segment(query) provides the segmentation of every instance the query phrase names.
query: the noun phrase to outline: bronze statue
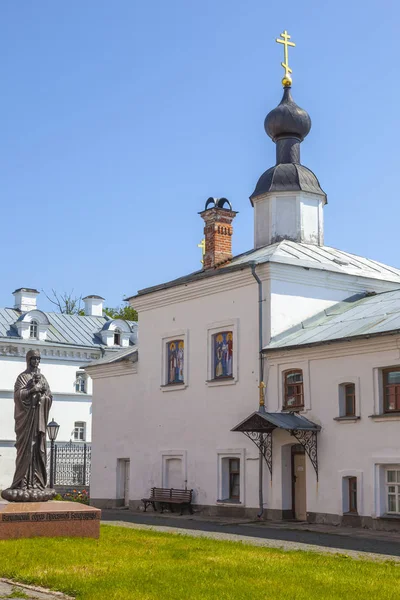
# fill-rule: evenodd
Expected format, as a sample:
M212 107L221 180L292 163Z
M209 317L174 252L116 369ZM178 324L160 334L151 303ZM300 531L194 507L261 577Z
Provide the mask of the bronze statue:
M26 356L27 369L18 376L14 388L16 448L17 452L15 473L12 485L1 494L4 499L15 502L46 501L54 497L55 490L46 489L47 479L46 427L52 402L52 396L47 380L41 373L39 367L41 353L37 350L30 350Z

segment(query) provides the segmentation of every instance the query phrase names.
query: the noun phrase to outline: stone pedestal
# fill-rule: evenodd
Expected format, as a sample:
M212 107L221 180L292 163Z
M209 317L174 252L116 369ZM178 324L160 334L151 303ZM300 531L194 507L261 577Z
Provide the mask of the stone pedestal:
M101 510L75 502L59 501L48 501L50 502L0 503L0 540L35 537L86 537L99 538L100 524Z

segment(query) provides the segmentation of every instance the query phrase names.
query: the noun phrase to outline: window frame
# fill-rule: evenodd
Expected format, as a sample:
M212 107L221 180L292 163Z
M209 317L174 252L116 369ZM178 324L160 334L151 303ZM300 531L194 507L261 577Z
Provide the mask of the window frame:
M118 327L114 329L113 334L113 345L116 346L122 346L122 332Z
M294 368L292 369L287 369L282 372L283 380L283 410L288 411L302 411L305 407L304 382L304 376L303 369ZM288 392L289 386L296 387L301 386L301 392L299 393L296 392L295 397L301 396L301 403L298 403L289 405L288 402L289 397ZM291 384L287 383L287 377L290 375L294 375L296 374L301 374L302 379L301 383L293 383Z
M82 394L87 394L87 376L85 372L81 371L77 371L76 373L75 386L75 393ZM83 389L79 389L77 388L82 387L82 385L78 385L80 381L80 384L83 384Z
M74 442L86 442L86 422L82 421L81 421L74 422L73 436ZM82 436L81 438L79 434L80 430L82 432Z
M400 384L391 384L387 383L387 378L389 373L394 372L400 372L400 367L393 366L395 367L382 368L382 408L384 414L391 414L400 413ZM395 408L393 409L388 408L387 395L387 388L394 388L395 396Z
M216 504L229 506L236 505L245 505L245 496L246 492L245 485L246 453L246 448L229 448L227 449L217 449L217 489ZM229 469L229 460L239 460L239 498L235 498L229 499L229 486L230 482Z
M32 319L30 322L29 327L29 339L38 339L39 337L39 324L37 320L36 319ZM32 334L33 331L33 336Z
M400 516L400 467L395 465L385 467L384 483L385 489L385 500L386 514L393 516ZM395 496L396 510L394 511L389 510L389 496ZM388 482L388 472L395 472L395 482ZM394 492L390 492L389 487L396 488Z

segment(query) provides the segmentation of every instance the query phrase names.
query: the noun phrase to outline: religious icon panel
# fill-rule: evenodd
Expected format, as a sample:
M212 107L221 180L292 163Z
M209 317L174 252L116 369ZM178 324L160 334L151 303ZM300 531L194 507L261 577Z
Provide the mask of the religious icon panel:
M167 383L169 384L184 383L184 340L174 340L167 343Z
M233 359L233 335L232 331L225 331L217 333L213 337L213 378L216 379L223 377L233 377L233 367L232 363Z

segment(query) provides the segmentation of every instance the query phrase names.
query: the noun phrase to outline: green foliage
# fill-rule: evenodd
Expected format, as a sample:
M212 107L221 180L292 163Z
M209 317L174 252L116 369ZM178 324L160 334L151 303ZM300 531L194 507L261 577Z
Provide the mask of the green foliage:
M138 316L137 311L129 305L122 306L115 308L108 308L110 307L105 308L105 313L110 317L114 319L122 319L130 321L138 321Z
M65 592L81 600L182 600L188 598L192 600L367 600L395 600L399 598L400 580L400 567L398 563L357 560L343 556L299 551L286 552L282 550L252 546L236 542L230 542L145 530L102 525L100 539L52 538L37 538L0 541L0 576Z

